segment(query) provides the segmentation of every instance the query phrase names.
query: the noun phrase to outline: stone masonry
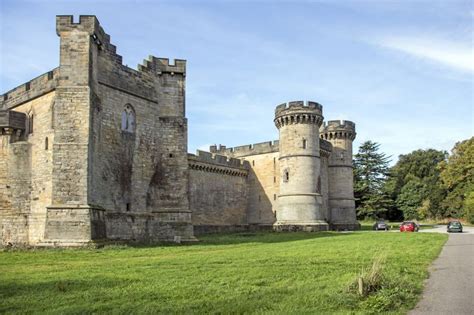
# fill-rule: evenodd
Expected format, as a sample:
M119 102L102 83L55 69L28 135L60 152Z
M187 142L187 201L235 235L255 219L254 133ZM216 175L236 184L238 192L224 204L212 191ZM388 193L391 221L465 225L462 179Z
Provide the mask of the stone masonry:
M151 56L134 70L122 64L122 59L95 16L81 16L76 24L71 16L56 16L56 28L60 41L60 61L58 67L2 95L0 101L0 246L78 246L109 241L154 242L164 241L179 242L196 241L195 234L224 231L238 231L254 229L300 230L354 229L358 227L355 215L352 182L352 142L355 136L355 125L351 122L330 121L323 125L322 106L316 103L291 102L277 107L275 121L280 133L280 141L230 148L211 146L210 152L198 151L196 155L187 153L187 120L185 114L185 91L186 61L161 58Z

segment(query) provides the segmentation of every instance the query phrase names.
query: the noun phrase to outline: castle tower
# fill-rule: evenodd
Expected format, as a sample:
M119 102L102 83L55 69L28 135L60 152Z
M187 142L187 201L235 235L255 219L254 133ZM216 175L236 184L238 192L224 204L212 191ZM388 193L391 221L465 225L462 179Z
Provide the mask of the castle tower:
M276 106L274 123L279 130L280 148L280 192L278 199L277 220L275 224L275 230L293 230L316 231L328 229L328 224L324 219L324 213L322 206L320 167L321 163L320 159L319 128L323 122L322 107L319 103L298 101Z
M355 123L348 121L343 121L336 120L325 123L321 128L321 138L331 142L333 149L332 153L329 158L329 168L328 172L329 182L329 198L330 224L332 229L358 229L360 226L356 219L354 195L353 190L352 143L356 136L355 127Z

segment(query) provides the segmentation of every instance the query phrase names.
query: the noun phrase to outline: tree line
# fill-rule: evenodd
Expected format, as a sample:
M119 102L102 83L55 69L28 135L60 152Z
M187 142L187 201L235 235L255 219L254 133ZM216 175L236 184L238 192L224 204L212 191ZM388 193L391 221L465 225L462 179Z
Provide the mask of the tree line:
M386 154L380 151L380 144L370 141L363 142L354 158L354 191L358 219L377 219L382 218L390 220L429 219L437 220L445 218L462 218L474 224L474 136L472 138L456 143L450 154L445 151L440 151L432 149L422 150L416 150L408 154L399 156L398 160L394 166L389 167L390 159Z

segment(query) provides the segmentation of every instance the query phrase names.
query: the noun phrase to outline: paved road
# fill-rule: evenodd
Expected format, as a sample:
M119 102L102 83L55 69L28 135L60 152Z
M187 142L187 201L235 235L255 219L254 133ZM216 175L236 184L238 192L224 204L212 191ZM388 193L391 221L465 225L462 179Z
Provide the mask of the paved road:
M464 314L474 314L474 228L465 227L465 233L453 233L449 234L449 239L443 248L441 253L430 268L430 276L426 283L422 298L415 308L415 309L408 313L411 315L426 314L438 315L436 314L447 314L451 315ZM435 232L446 233L446 226L437 226L433 229L421 230L419 232Z

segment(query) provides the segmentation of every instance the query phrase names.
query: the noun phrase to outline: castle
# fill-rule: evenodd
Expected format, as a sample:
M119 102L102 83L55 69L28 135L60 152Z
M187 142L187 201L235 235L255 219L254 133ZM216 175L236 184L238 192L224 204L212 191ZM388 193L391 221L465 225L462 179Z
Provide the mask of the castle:
M80 16L79 23L73 23L73 16L56 16L56 28L60 41L60 63L58 67L2 95L0 102L0 245L75 246L110 240L154 242L159 241L183 242L196 240L196 235L217 231L235 231L258 229L318 231L332 229L357 229L353 197L352 144L356 134L354 123L347 121L331 121L323 123L322 106L314 102L291 102L276 107L274 120L280 140L231 148L212 146L208 152L198 151L196 155L187 153L187 120L185 116L185 89L186 61L151 57L135 70L125 66L95 16Z

